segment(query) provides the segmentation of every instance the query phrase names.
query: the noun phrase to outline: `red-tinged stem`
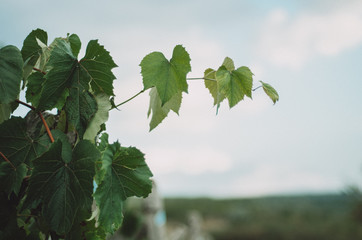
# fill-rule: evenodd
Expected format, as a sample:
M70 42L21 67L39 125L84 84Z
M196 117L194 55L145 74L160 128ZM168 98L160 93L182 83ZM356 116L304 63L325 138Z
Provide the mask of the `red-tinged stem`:
M6 162L8 162L15 171L16 169L16 168L10 161L9 159L8 161L8 159L1 151L0 154Z
M33 67L33 71L34 70L43 74L44 75L47 73L37 68Z
M53 144L54 140L54 139L51 133L47 123L46 122L41 112L38 112L39 117L40 117L45 128L50 139ZM17 99L16 102L18 102L18 103L28 107L33 110L36 111L35 107L32 106L28 104Z
M35 107L32 106L28 104L17 99L15 101L18 103L23 105L35 111L36 110Z
M48 135L52 143L54 142L54 139L48 126L42 114L41 113L40 111L39 113L38 113L43 123L43 125L44 125Z

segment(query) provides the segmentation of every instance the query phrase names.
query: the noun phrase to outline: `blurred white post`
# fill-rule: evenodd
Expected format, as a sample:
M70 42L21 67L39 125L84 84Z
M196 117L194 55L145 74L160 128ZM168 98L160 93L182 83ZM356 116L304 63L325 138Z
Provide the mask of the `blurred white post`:
M143 205L143 210L145 223L147 231L147 240L166 240L166 233L165 229L166 217L163 201L160 195L157 190L155 182L153 180L153 184L152 193L144 200Z

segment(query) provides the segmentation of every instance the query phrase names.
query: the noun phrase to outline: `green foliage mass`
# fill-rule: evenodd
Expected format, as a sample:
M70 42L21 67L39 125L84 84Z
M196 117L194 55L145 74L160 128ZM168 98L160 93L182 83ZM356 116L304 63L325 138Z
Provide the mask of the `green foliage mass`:
M187 224L187 216L190 211L197 211L203 216L203 224L202 229L211 234L215 240L227 240L244 239L257 240L261 239L266 240L288 240L292 239L299 240L331 240L362 239L362 232L360 220L356 221L356 217L361 217L360 204L361 194L358 199L345 194L328 194L326 195L315 195L281 196L255 198L233 199L209 199L205 198L189 199L165 199L165 208L169 222Z
M88 41L83 59L78 57L82 45L79 37L75 34L57 38L49 44L47 34L44 30L36 29L26 37L21 50L14 46L6 46L0 49L0 201L1 210L0 239L100 239L104 239L107 233L112 233L121 226L123 218L122 212L124 201L131 196L147 197L152 187L152 174L141 151L134 147L123 147L118 142L109 143L107 134L103 132L111 110L120 106L142 93L150 89L150 105L148 113L150 117L150 131L158 126L167 116L171 110L178 115L182 100L182 94L188 92L187 74L191 71L190 57L184 46L178 45L174 48L171 60L166 59L161 52L153 52L144 57L140 64L144 88L136 95L118 105L114 103L113 82L116 78L112 71L117 66L108 51L96 40ZM235 69L233 61L227 57L217 71L210 69L206 70L203 79L218 108L223 99L228 99L230 108L236 105L246 96L252 98L253 74L246 66ZM15 117L10 115L20 104L30 109L26 117ZM263 89L274 102L279 98L277 92L268 84L262 82ZM19 96L22 89L25 93L26 102L19 100ZM56 115L46 112L55 109ZM94 182L98 185L94 191Z

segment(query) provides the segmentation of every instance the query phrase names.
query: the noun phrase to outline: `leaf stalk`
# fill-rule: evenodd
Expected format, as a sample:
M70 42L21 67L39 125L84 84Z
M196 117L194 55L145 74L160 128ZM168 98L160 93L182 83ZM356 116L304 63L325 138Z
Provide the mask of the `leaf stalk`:
M135 98L139 95L143 93L145 90L146 89L144 89L140 91L136 94L130 98L124 101L112 108L113 109L118 107L130 101Z
M16 171L16 168L6 156L1 152L0 153L0 154L4 160L10 164L12 168Z
M52 135L48 125L45 120L41 112L39 110L38 114L41 119L44 126L46 130L51 142L53 143L54 141L54 139ZM17 99L16 102L25 106L33 110L34 111L36 111L36 108L28 104Z

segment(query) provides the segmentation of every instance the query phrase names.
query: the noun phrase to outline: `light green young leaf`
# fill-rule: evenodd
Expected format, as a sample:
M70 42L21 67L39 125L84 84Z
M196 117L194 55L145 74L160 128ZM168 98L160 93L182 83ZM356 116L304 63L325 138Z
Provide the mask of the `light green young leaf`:
M34 167L32 175L30 179L29 186L28 195L24 205L29 205L28 202L39 201L43 201L43 214L52 229L59 234L66 234L72 228L73 222L78 211L83 210L91 211L93 186L93 179L95 172L94 164L99 157L99 153L94 145L87 141L80 141L73 150L71 160L66 160L62 158L62 144L70 144L59 140L52 144L49 150L40 157L34 160Z
M263 89L265 92L270 98L272 100L274 104L279 100L279 96L276 90L270 85L261 81L260 81L262 84Z
M152 174L145 162L144 155L137 149L133 147L125 148L120 146L118 142L108 145L102 155L102 167L100 171L104 172L103 180L98 187L94 195L96 202L100 209L99 224L108 232L112 232L119 228L122 222L123 216L122 211L124 202L127 198L132 196L145 197L151 192L152 186L152 181L148 178L152 177Z
M109 112L110 108L111 110L111 104L108 95L102 93L97 95L96 94L95 98L97 105L98 110L97 111L92 119L89 124L84 134L83 138L91 141L94 142L97 135L101 128L101 125L107 121L108 120Z
M231 108L236 105L239 101L243 100L245 95L251 98L251 94L253 82L252 75L251 71L246 67L241 67L236 70L231 71L231 72L227 70L225 66L221 66L216 73L216 78L218 86L218 91L224 95L225 95L229 102L229 107Z
M226 57L223 62L222 65L222 66L226 66L224 67L229 71L233 71L235 70L235 66L233 60L231 58L227 57Z
M8 46L4 47L0 49L0 104L6 104L15 101L18 97L20 90L20 85L22 77L22 72L23 62L21 54L19 50L14 46Z
M188 85L186 81L186 77L187 73L191 71L190 60L191 62L189 55L185 49L181 45L177 45L173 51L173 55L170 61L167 60L163 54L159 52L155 52L151 53L144 57L140 64L144 87L145 90L156 86L157 91L162 103L162 106L171 99L175 95L180 93L178 92L188 92Z
M152 114L151 120L149 125L150 127L150 131L151 131L161 123L167 116L170 111L171 110L178 114L181 105L182 97L182 92L180 92L176 94L167 102L162 107L162 103L156 88L152 88L149 95L150 95L150 103L148 113L148 117Z
M220 104L226 97L224 93L220 91L219 86L218 80L216 76L216 70L210 68L205 70L204 75L205 83L205 87L208 88L208 89L214 100L214 106L217 105L217 113L220 106ZM226 57L223 62L221 66L231 73L236 72L234 63L232 59L228 57ZM250 98L251 96L251 88L250 91ZM247 91L246 88L245 91Z
M208 89L214 100L214 106L217 105L217 113L220 106L220 103L225 99L225 95L219 91L219 90L216 78L216 72L214 69L208 68L210 69L206 69L204 73L204 83L206 88Z

